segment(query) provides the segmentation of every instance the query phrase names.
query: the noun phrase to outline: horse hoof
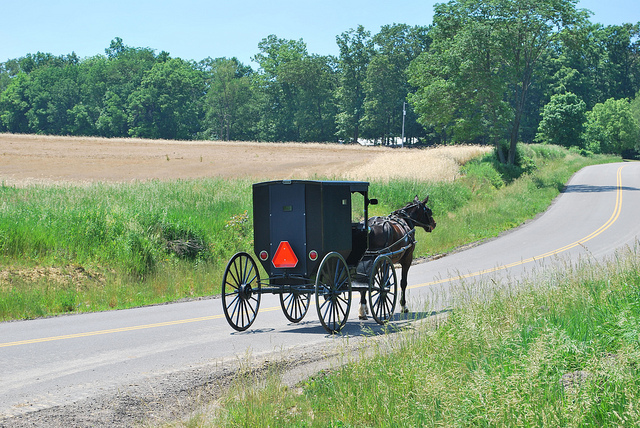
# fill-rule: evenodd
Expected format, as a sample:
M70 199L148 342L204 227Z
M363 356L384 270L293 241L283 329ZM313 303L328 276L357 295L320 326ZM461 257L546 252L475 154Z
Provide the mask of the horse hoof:
M409 309L405 307L404 309L403 307L401 312L404 313L409 313Z
M359 315L359 319L362 320L366 320L369 318L365 315L361 315L360 317Z

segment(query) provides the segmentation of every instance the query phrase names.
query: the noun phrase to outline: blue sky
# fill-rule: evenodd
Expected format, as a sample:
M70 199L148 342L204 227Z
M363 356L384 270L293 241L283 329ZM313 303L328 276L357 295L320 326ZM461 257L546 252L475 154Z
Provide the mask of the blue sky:
M250 58L258 52L258 43L270 34L286 39L304 40L310 54L337 55L336 36L361 24L375 35L382 25L401 23L412 25L429 25L432 21L434 0L324 0L320 1L282 0L182 0L178 1L162 0L21 0L0 0L2 23L0 27L0 62L40 51L60 55L74 52L82 58L102 54L116 36L122 38L126 45L167 51L174 57L198 61L207 57L237 57L246 64L250 64ZM640 21L640 0L580 0L578 7L593 10L591 21L607 25Z

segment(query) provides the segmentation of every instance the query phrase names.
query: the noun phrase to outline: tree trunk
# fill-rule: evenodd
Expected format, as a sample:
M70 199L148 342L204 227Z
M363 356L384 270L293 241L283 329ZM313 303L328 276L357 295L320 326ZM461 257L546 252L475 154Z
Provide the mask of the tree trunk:
M526 69L525 73L519 93L516 91L516 98L515 113L513 125L511 132L508 158L507 162L511 165L515 164L515 159L518 136L522 113L524 109L526 92L531 80L529 69Z

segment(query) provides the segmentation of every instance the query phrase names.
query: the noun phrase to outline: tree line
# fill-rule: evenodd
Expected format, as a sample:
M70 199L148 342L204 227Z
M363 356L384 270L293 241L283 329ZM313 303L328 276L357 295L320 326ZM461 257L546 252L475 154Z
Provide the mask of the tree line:
M402 135L412 144L484 143L496 145L502 161L514 163L516 142L549 142L591 151L619 153L637 148L640 135L640 23L604 26L590 22L588 11L576 8L576 0L456 0L435 5L433 22L427 26L386 25L375 35L361 26L336 36L339 56L324 56L309 53L303 40L289 40L270 35L259 42L255 69L235 58L207 58L197 62L174 58L166 51L126 46L121 38L115 38L103 54L81 59L75 54L57 56L40 52L0 63L0 132L116 137L321 142L353 142L366 139L383 144L395 143Z

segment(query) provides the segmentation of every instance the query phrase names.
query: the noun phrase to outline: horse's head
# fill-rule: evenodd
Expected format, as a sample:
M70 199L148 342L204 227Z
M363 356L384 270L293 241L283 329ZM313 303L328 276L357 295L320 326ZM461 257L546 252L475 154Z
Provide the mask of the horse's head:
M436 223L433 217L432 210L426 205L428 201L428 196L422 201L416 196L413 202L409 203L403 210L409 218L413 221L416 226L420 226L427 232L431 232L436 227Z

